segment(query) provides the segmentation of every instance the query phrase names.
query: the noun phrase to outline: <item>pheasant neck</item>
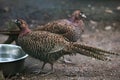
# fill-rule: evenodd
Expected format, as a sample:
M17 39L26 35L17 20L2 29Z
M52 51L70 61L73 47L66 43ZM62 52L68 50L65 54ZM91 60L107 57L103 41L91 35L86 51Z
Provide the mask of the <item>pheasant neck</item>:
M30 29L26 27L26 28L21 29L19 36L24 36L31 32L31 30Z
M80 18L72 17L69 19L72 23L78 23L81 19Z
M69 20L72 24L73 25L76 27L82 27L83 25L83 21L80 19L73 17L72 16Z

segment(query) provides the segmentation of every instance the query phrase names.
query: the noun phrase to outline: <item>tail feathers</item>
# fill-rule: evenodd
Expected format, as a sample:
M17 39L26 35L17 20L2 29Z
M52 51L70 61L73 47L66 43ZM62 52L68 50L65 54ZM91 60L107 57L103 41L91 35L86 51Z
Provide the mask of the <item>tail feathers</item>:
M74 44L75 47L77 47L90 51L98 54L105 55L105 52L107 54L118 55L119 57L120 54L113 52L104 50L97 48L85 45L79 44Z
M119 54L107 51L101 49L90 47L85 45L73 43L71 43L69 47L68 45L68 49L66 49L72 53L78 53L86 56L95 58L100 60L107 61L105 60L110 60L110 58L108 57L109 56L104 53L112 54L117 55Z
M111 59L107 58L107 56L103 54L100 54L98 51L98 53L84 49L80 48L74 47L74 50L80 54L90 57L100 60L104 61L109 60Z

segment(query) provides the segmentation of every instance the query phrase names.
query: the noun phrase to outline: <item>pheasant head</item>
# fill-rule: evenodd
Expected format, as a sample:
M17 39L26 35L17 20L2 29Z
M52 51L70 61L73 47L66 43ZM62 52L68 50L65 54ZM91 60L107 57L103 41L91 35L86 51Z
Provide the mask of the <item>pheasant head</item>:
M16 21L15 19L15 24L19 27L20 31L20 32L19 36L23 36L32 31L30 30L27 23L25 23L27 22L21 19L17 19Z
M75 27L80 27L81 31L84 32L84 28L85 24L84 25L83 19L86 19L87 18L85 14L79 10L77 10L73 12L71 16L70 20Z
M83 18L87 18L85 14L79 10L77 10L72 13L72 18L76 20L79 20Z

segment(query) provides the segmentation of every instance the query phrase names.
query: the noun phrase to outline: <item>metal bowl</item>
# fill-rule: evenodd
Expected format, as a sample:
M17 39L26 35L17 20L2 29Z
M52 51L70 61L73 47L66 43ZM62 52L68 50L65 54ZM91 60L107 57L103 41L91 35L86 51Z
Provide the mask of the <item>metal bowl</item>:
M25 58L29 55L25 54L25 53L22 49L21 47L15 45L7 44L0 44L0 70L2 70L4 75L6 76L10 76L22 71L24 67L24 62Z

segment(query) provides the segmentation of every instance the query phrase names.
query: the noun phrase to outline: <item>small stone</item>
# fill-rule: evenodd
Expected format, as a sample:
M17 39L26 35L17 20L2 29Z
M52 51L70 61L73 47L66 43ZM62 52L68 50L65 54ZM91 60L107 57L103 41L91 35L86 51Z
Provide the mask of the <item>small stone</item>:
M31 20L32 23L35 23L37 21L35 20Z
M111 30L112 28L112 26L107 26L106 25L105 30Z
M33 28L35 26L32 24L30 24L30 28Z
M94 58L92 58L92 60L97 60Z
M4 7L4 11L7 12L9 11L9 7Z
M88 38L90 36L88 34L84 34L80 37L84 38Z
M97 25L98 23L96 21L90 20L90 23L93 25Z
M21 74L17 73L16 72L16 76L19 76Z
M88 7L91 7L91 4L88 4Z
M112 73L109 75L114 75Z
M117 10L120 10L120 6L119 7L118 5Z
M95 29L95 26L92 26L92 29Z
M26 77L21 77L22 80L26 79L24 78Z
M113 11L109 9L106 9L105 12L108 13L113 13Z
M91 10L95 10L95 7L91 7Z
M97 32L99 32L99 29L94 30Z
M114 26L116 26L116 23L111 24Z

